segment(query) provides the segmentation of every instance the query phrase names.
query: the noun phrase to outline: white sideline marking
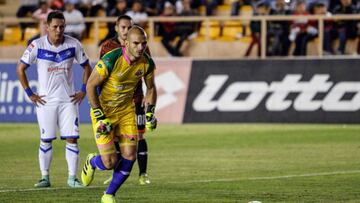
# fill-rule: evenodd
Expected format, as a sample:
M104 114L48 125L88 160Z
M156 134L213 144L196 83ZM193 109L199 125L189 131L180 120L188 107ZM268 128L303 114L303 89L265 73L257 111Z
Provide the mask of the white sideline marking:
M93 188L103 188L107 186L87 186L89 187L77 188L63 187L59 187L41 188L26 188L12 189L0 190L0 193L20 192L24 192L39 191L44 191L61 190L73 190Z
M170 182L173 183L200 183L219 182L232 182L248 180L266 180L281 179L285 179L303 177L308 177L325 176L334 175L349 174L353 174L360 173L360 170L350 170L348 171L336 171L330 172L314 173L290 175L278 176L259 177L241 178L224 179L208 180L186 181L182 182Z
M289 175L280 176L256 177L245 178L231 179L227 179L205 180L189 181L177 182L166 182L172 184L194 183L199 183L220 182L232 182L248 180L268 180L281 179L285 179L302 177L306 177L327 176L334 175L349 174L353 174L360 173L360 170L351 170L349 171L336 171L332 172L312 173L305 174ZM0 193L21 192L41 191L48 190L46 191L57 190L67 190L95 188L103 188L107 186L88 186L90 187L78 188L60 187L40 188L10 189L0 190Z

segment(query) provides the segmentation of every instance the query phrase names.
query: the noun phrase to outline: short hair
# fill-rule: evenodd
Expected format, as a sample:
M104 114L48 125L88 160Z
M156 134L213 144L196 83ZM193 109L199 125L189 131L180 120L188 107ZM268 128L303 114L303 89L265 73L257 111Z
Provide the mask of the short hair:
M259 8L263 8L267 9L270 8L270 7L269 3L268 3L264 1L260 1L257 5L256 7Z
M116 21L116 23L118 23L122 20L127 20L132 21L132 18L130 16L126 15L122 15L118 16L118 17Z
M134 3L138 3L142 5L143 5L143 1L141 0L134 0L133 3L134 5Z
M326 7L326 4L322 2L316 2L314 5L314 7L318 8L321 7Z
M256 7L257 8L262 8L269 9L270 7L270 5L268 3L263 2L259 3Z
M47 22L49 25L52 21L52 19L58 19L65 20L65 18L62 12L57 10L55 11L53 11L48 14L47 18Z
M45 0L40 0L39 2L39 6L46 5L49 3Z
M146 36L144 37L147 37L147 35L144 29L141 27L137 25L136 25L132 26L132 27L128 32L127 39L128 41L133 32Z
M303 4L306 4L306 1L304 0L300 0L296 2L296 6Z

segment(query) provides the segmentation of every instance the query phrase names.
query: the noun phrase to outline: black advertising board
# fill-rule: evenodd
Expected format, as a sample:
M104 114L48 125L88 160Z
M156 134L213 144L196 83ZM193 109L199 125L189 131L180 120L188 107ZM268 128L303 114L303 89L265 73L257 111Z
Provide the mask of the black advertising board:
M224 60L202 61L193 61L184 117L184 123L199 122L269 122L292 123L360 123L360 60L354 59L320 59L316 60Z

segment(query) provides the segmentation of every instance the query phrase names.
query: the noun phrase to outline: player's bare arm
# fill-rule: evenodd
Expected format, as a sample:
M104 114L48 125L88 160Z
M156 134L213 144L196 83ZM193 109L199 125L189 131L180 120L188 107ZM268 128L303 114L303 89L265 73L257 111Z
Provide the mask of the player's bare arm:
M144 79L147 88L146 95L146 103L148 104L155 105L157 100L157 92L155 82L154 76L153 76L149 78L145 78L145 81Z
M106 79L106 78L101 76L96 69L97 68L94 68L89 78L87 83L86 90L88 95L88 99L90 103L91 108L95 109L100 107L100 103L98 97L96 93L96 90L97 86L101 86L101 85Z
M147 88L146 95L147 110L146 111L146 129L152 131L156 129L157 125L157 120L155 116L155 108L157 97L157 93L154 76L153 74L151 77L145 77L145 83Z
M86 63L83 67L84 71L83 72L83 79L82 77L83 84L87 84L89 78L91 74L91 67L89 63ZM86 95L86 91L80 91L71 96L72 98L71 102L73 102L75 104L80 104L82 100L83 100Z
M32 92L29 86L29 83L25 72L28 66L25 64L21 62L20 62L17 67L17 74L20 82L23 87L28 95L31 101L37 106L40 104L43 105L47 102L41 98L45 96L40 96L37 94Z

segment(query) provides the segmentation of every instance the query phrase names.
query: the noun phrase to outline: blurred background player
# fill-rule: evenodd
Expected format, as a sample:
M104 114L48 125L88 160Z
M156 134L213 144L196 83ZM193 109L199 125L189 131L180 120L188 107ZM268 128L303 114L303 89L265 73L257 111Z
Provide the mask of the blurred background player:
M50 9L48 3L46 0L42 0L40 1L39 2L39 8L32 14L32 18L39 22L39 27L40 33L36 35L31 37L28 41L28 45L34 40L38 38L47 34L46 23L47 25L47 17L50 12L54 10Z
M65 31L66 34L71 36L79 40L81 40L84 32L85 30L85 26L84 17L82 13L77 9L75 8L76 0L66 0L65 3L65 7L64 14L67 24Z
M140 80L135 90L134 97L135 106L136 112L137 123L138 133L138 145L137 158L139 169L139 184L142 185L149 184L150 182L147 172L148 150L147 143L144 137L145 129L145 107L143 101L142 79ZM120 15L117 19L115 27L116 34L118 35L113 38L108 40L102 44L100 52L100 58L105 54L114 49L124 47L126 38L129 30L133 26L133 22L130 16L124 15ZM110 183L111 177L108 180L104 181L104 185ZM118 148L118 140L115 140L115 144L117 147L117 151L120 152ZM150 52L147 46L145 53L146 52L150 56Z
M133 26L128 32L127 38L125 41L125 47L115 49L102 57L98 62L90 77L87 85L88 97L91 107L91 116L93 125L94 135L100 155L93 154L89 154L83 168L81 177L84 185L87 186L91 184L94 176L95 168L102 170L107 170L114 169L112 180L102 198L100 202L111 203L115 202L115 194L120 187L126 180L129 176L136 158L138 134L135 115L135 106L133 100L133 95L139 81L143 78L147 87L146 96L147 108L146 119L146 123L151 129L155 129L157 123L154 115L157 96L155 82L155 64L148 54L145 53L147 42L147 37L145 32L140 26ZM119 136L121 155L121 159L116 152L116 148L114 144L114 136ZM96 90L100 85L102 88L100 95L97 95Z
M47 35L33 41L25 51L17 67L17 74L22 85L30 99L36 106L38 123L40 130L41 138L39 150L39 161L42 178L34 187L50 187L49 171L52 158L52 140L56 139L56 129L59 128L62 139L66 139L66 158L68 166L69 177L67 182L70 187L81 187L82 185L76 177L76 173L78 166L79 150L77 140L79 137L79 115L78 106L86 94L86 83L91 73L91 69L88 58L83 49L79 41L74 38L64 35L65 23L65 19L63 13L59 11L54 11L48 14L47 23ZM37 67L39 82L39 86L38 93L32 92L25 71L32 63L36 63ZM84 68L82 81L83 85L80 92L75 91L72 67L74 59Z

